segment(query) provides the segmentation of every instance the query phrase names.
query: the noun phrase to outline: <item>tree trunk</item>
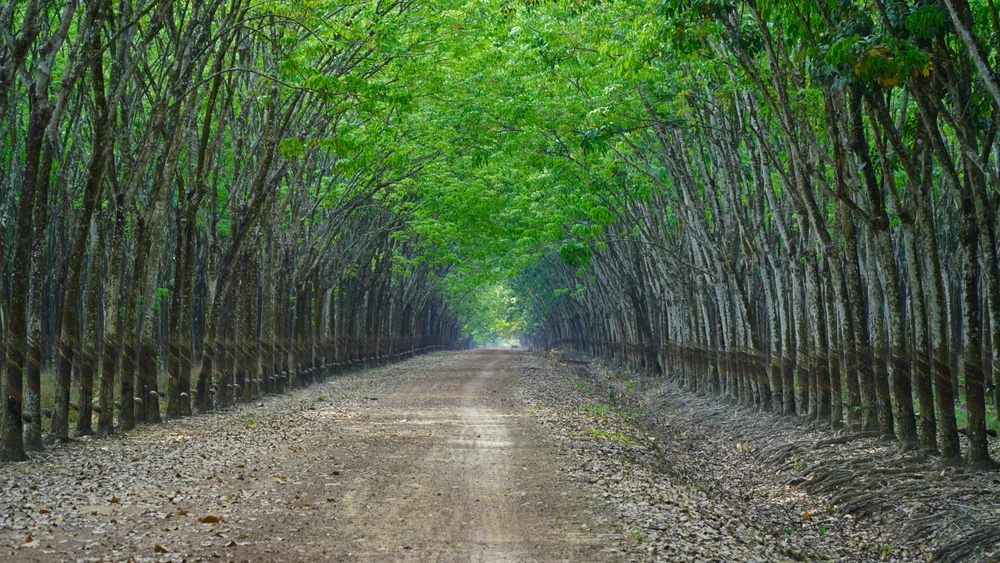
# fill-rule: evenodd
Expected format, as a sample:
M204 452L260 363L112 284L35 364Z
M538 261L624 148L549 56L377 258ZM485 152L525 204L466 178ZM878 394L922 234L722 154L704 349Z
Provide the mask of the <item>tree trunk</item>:
M888 368L886 352L887 341L885 317L882 305L886 299L879 282L877 265L875 256L876 252L871 231L866 231L866 244L869 314L872 324L872 334L873 374L875 379L877 399L877 407L880 433L884 439L895 439L893 423L892 402L889 389L888 376Z
M12 263L15 269L11 278L11 290L10 305L5 337L5 366L3 396L3 415L0 427L0 461L5 462L26 460L22 432L22 395L27 343L27 323L26 312L31 272L32 226L40 157L45 127L50 112L45 101L39 99L32 93L30 116L26 138L26 158L17 218L17 233Z
M885 298L889 330L889 348L892 370L892 387L897 409L897 422L902 449L907 450L918 446L918 437L914 412L910 357L907 352L906 339L906 329L903 319L903 298L900 291L900 281L890 236L887 230L879 230L875 233L876 255ZM919 291L919 287L910 286L912 291Z
M100 341L100 289L103 284L102 274L106 237L103 229L99 229L97 221L93 221L91 231L91 249L89 255L86 296L84 306L84 336L82 346L79 395L78 400L79 408L76 431L78 436L94 434L92 423L93 388L97 366L98 345Z

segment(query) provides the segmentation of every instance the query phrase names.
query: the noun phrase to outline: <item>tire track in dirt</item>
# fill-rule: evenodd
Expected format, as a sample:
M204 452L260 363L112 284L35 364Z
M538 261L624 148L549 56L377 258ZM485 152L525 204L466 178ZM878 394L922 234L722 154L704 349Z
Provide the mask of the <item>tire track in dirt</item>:
M479 351L433 354L375 370L345 374L327 383L242 405L229 412L171 421L106 440L85 440L68 447L54 448L26 463L0 467L0 560L7 561L255 562L344 561L615 561L624 557L624 540L611 532L618 528L563 470L567 457L545 438L545 429L514 398L516 352Z
M597 536L604 528L586 501L585 492L574 487L560 472L555 453L543 445L534 422L511 400L513 373L507 369L512 353L482 351L460 356L456 362L432 367L433 375L413 378L379 403L378 412L366 421L389 436L391 447L379 449L366 462L364 471L381 474L382 478L359 479L345 496L344 511L347 536L354 536L352 549L340 555L368 560L461 561L612 561L618 552L615 540ZM401 438L416 427L416 439Z

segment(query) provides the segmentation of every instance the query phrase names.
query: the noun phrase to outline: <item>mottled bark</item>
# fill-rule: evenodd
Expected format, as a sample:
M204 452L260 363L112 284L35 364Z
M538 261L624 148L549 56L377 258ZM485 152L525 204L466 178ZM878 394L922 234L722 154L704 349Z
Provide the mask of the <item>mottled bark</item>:
M831 413L830 360L828 354L829 349L827 339L826 321L824 313L825 308L822 290L819 280L817 260L814 253L807 252L806 263L804 267L805 273L807 308L809 319L812 355L810 359L816 392L812 399L815 409L810 409L810 418L814 416L820 425L829 425Z
M889 332L889 352L892 371L892 388L897 410L896 417L901 445L905 450L918 446L918 437L914 411L911 371L911 363L905 340L907 331L903 318L903 297L900 290L900 280L889 234L885 229L875 232L876 254L882 286L884 290Z
M98 344L100 340L100 289L103 284L103 258L105 249L106 237L103 230L99 230L97 221L93 221L91 231L91 246L88 259L87 278L87 286L84 305L84 325L78 399L79 410L77 419L76 432L77 436L94 434L92 423L92 405L94 394L94 382L98 367Z
M801 416L807 416L810 409L810 400L809 389L811 376L812 360L810 354L807 309L802 279L802 265L795 265L792 269L791 279L792 283L792 301L794 309L796 342L796 398L795 402L798 408L797 413Z
M830 423L832 428L839 429L844 426L843 413L842 365L840 351L840 332L845 309L837 298L837 294L828 282L824 287L824 297L828 342L828 354L830 374ZM824 268L824 275L828 269Z
M26 137L26 157L17 217L17 230L12 263L15 269L11 278L11 296L5 338L5 365L3 395L3 415L0 421L0 462L20 461L26 459L22 434L22 396L27 344L27 323L26 312L30 279L33 217L40 156L45 128L49 115L45 101L32 94L31 101L32 107Z
M173 289L171 297L171 311L169 333L169 351L167 361L168 378L167 401L167 418L175 418L190 415L191 408L190 389L191 363L191 337L194 251L194 225L185 214L178 214L175 257L176 257Z
M854 348L852 356L853 364L849 364L845 377L847 381L849 414L860 408L861 427L865 431L877 431L879 427L875 379L872 368L871 336L869 330L869 316L867 310L867 293L864 289L860 273L858 241L853 220L848 216L846 208L841 204L842 222L845 246L845 253L848 312L853 330ZM848 415L849 423L856 423L857 419L853 419Z
M887 338L884 306L885 298L879 278L872 233L869 230L866 234L866 263L868 282L868 292L869 314L871 321L872 361L872 374L875 380L879 431L884 439L895 439L893 420L892 401L889 388L888 375L887 350L888 336Z
M31 419L24 427L24 445L27 450L42 450L41 372L42 364L42 320L44 315L43 300L45 269L45 239L48 226L48 213L49 181L42 178L50 175L54 150L51 138L43 152L34 198L34 202L28 299L25 380L26 386L24 395L26 410ZM51 108L44 110L47 114L51 114ZM46 120L50 119L52 115L47 115Z
M903 234L908 277L909 297L913 331L913 367L919 407L919 437L920 449L929 453L938 453L935 410L933 394L933 377L930 364L930 349L924 293L924 278L920 261L916 248L916 235L913 228L903 219Z
M959 239L963 259L962 278L962 295L964 316L963 329L964 342L962 363L966 389L966 399L967 421L966 434L970 440L965 460L968 465L991 467L992 461L989 455L985 423L985 393L981 346L982 342L980 308L978 260L978 242L979 234L973 217L974 207L970 197L962 199L961 212L963 216Z
M108 227L113 231L110 248L107 275L107 281L104 292L104 319L99 400L101 411L98 420L97 435L108 436L114 431L114 387L119 364L121 347L119 326L121 321L119 306L122 302L123 279L125 275L123 269L126 262L123 258L125 242L125 225L124 194L117 194L113 225Z
M927 309L931 355L931 361L934 377L934 391L935 403L940 416L939 425L941 457L944 462L949 463L958 461L961 455L958 436L954 392L949 362L944 295L941 264L935 236L935 226L927 205L920 205L918 215L925 232L930 234L923 238L924 254L922 255L925 281L924 288Z
M148 238L144 249L138 250L149 254L142 276L133 282L142 286L142 311L137 363L140 386L137 394L143 401L142 414L146 423L161 423L157 375L158 369L156 333L156 323L158 307L166 306L165 299L162 304L157 291L160 274L160 260L163 246L166 217L166 197L160 197L155 201L147 219ZM165 189L154 191L167 193Z
M66 259L66 281L63 287L63 303L57 333L59 337L56 347L57 359L52 423L49 435L54 440L68 440L69 420L70 377L75 356L80 352L80 313L79 309L83 262L92 217L102 192L107 163L114 141L110 136L108 103L105 96L104 73L102 57L95 55L101 50L100 35L97 31L90 33L89 28L97 16L103 3L95 2L90 4L77 32L86 39L86 57L80 60L90 62L90 82L96 114L94 121L94 136L83 196ZM75 11L75 2L70 1L64 7L62 25L69 26L68 20ZM72 84L73 74L81 68L74 64L67 76L63 77L63 89ZM57 111L65 106L57 102Z

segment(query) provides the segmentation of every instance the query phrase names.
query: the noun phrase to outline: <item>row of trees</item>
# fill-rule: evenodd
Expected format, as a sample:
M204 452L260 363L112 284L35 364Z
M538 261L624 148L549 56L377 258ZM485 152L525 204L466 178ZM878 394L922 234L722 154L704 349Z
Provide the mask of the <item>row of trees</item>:
M566 344L652 372L665 372L688 387L781 414L806 416L820 424L878 433L942 458L944 464L962 463L961 434L966 434L965 463L989 467L987 424L1000 376L1000 271L997 259L1000 89L994 65L999 53L1000 14L994 2L955 0L849 3L826 0L795 2L690 0L643 3L610 2L591 11L571 6L523 17L561 19L568 23L549 40L550 57L605 67L603 78L575 78L572 63L550 66L549 77L560 76L588 99L591 108L576 131L579 150L549 149L571 163L565 173L592 204L580 209L558 252L521 273L514 287L530 300L534 334L540 345ZM611 20L631 22L628 30L608 31Z
M990 465L986 431L1000 370L1000 272L997 265L998 87L995 69L1000 13L989 0L919 0L870 3L672 0L416 2L101 0L95 2L6 0L0 10L0 146L3 289L1 318L6 359L2 456L13 460L41 442L42 368L54 362L52 437L69 436L72 373L79 372L77 431L88 432L96 394L99 433L158 417L161 391L171 417L202 410L279 382L266 375L285 371L304 380L321 367L403 353L420 344L456 340L461 330L450 302L474 330L499 310L505 327L524 326L544 345L562 341L760 408L881 434L957 464L964 431L968 464ZM517 298L491 291L509 278Z
M159 422L164 399L167 417L185 416L309 381L346 366L371 365L458 340L458 323L438 289L447 268L419 260L420 237L402 236L415 208L411 181L437 153L419 143L420 132L406 116L411 98L400 87L402 77L418 77L413 61L427 56L430 41L421 5L409 0L360 3L217 0L7 0L0 8L0 255L2 286L0 317L5 362L0 460L13 461L42 446L43 403L51 406L50 439L131 429L137 421ZM42 370L49 365L54 373L50 399ZM165 371L166 389L158 388Z

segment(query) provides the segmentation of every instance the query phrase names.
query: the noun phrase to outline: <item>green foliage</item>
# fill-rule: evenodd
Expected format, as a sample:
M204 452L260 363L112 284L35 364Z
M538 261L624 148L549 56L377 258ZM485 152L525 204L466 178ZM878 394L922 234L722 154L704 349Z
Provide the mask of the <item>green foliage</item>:
M598 438L611 439L618 441L625 445L631 446L638 445L636 441L619 431L612 432L604 429L588 428L587 431L588 435Z
M589 406L578 410L578 412L590 414L595 416L606 417L611 413L611 409L608 405L600 404L595 406Z
M283 158L287 160L294 160L303 154L305 150L305 148L301 140L296 137L292 137L283 140L278 144L278 149Z
M476 342L483 345L491 344L496 340L507 340L515 337L526 329L524 310L515 294L504 285L496 285L475 291L464 300L453 304L457 313L464 321L464 332L473 337Z

